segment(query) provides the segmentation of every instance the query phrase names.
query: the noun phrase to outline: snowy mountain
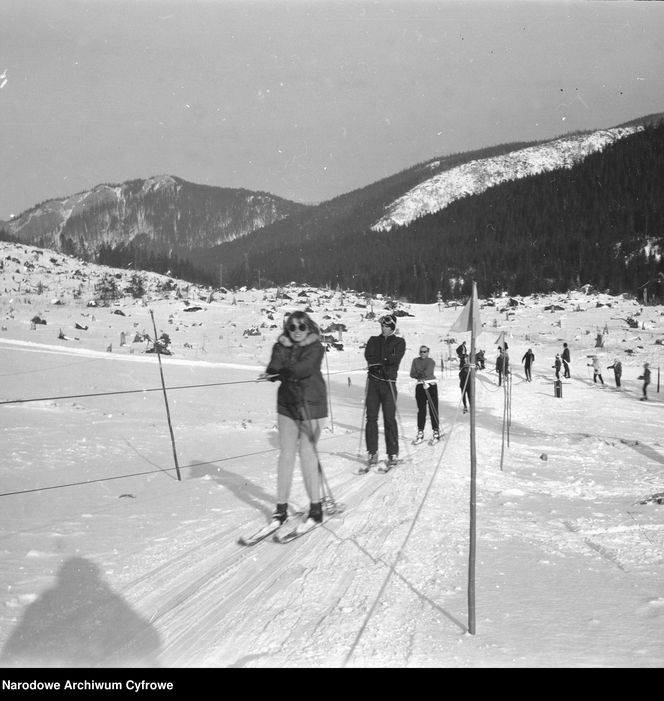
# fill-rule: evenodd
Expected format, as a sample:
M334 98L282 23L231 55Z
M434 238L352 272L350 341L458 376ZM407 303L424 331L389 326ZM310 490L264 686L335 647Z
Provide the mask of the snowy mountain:
M179 271L180 276L210 285L221 276L226 286L285 284L294 280L388 294L420 302L432 302L440 292L445 298L466 295L472 278L484 289L519 294L569 289L587 283L613 292L637 294L664 272L658 252L664 245L663 175L660 155L664 148L661 113L609 128L562 136L545 142L505 144L480 150L438 157L312 207L285 201L268 194L195 185L170 176L131 181L117 186L101 185L89 192L43 203L7 223L0 223L0 231L23 242L46 246L110 265ZM664 293L660 285L650 293L661 299Z
M141 180L134 180L115 185L101 184L91 190L41 203L8 222L0 222L0 229L23 242L57 249L71 254L94 258L102 245L113 247L132 243L154 251L185 252L197 248L205 249L223 242L234 240L307 207L262 192L197 185L167 174Z
M418 218L441 210L462 197L479 194L501 183L563 168L571 168L591 154L603 149L608 145L644 128L641 126L601 130L587 134L566 137L492 157L474 160L441 173L418 185L389 205L387 211L379 221L370 228L375 231L388 231L394 227L406 225Z

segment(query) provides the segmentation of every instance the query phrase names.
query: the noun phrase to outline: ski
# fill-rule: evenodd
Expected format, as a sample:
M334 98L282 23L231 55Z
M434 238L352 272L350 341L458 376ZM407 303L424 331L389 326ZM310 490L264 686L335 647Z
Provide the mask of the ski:
M277 521L273 521L268 524L249 536L241 536L237 541L239 545L246 546L252 546L264 540L270 536L276 534L283 524L282 524Z
M424 442L424 438L422 435L421 437L417 437L410 443L413 445L418 445Z
M428 442L428 446L433 446L437 444L442 440L443 436L442 434L438 437L432 437Z
M310 533L321 525L322 525L322 522L318 523L307 530L302 532L298 532L296 527L289 531L285 533L280 533L278 532L274 533L273 538L274 541L281 544L286 544L291 542L301 537Z

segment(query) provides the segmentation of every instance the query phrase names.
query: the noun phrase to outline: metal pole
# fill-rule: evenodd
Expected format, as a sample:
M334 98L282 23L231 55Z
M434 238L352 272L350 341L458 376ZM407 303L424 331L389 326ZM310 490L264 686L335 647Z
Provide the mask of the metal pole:
M155 336L154 343L159 365L162 386L166 410L168 426L170 433L173 454L177 477L180 482L181 480L181 476L177 456L174 435L171 420L167 396L159 348L157 344L157 331L153 311L150 309L150 315L152 319Z

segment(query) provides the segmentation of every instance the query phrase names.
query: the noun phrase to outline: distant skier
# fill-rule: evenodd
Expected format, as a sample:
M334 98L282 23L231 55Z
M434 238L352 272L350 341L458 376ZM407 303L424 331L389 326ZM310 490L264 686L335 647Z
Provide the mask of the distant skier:
M417 426L418 430L415 442L421 442L424 438L424 429L426 424L427 408L428 408L433 434L433 440L439 440L438 393L436 379L434 374L435 368L435 361L429 357L430 349L424 345L419 349L419 357L414 358L411 365L410 377L417 380L415 391L415 397L418 410L417 415Z
M593 367L593 379L594 383L598 383L597 382L598 377L602 385L604 385L604 382L602 376L601 364L599 359L597 355L592 355L592 362L587 365Z
M504 376L507 381L507 377L509 370L509 357L507 353L500 345L498 348L498 355L496 361L496 371L498 375L498 386L501 386L503 378Z
M622 365L620 360L616 358L613 364L607 367L607 369L613 369L616 387L621 388Z
M468 357L468 353L465 339L456 349L456 353L458 357L460 366L461 367Z
M463 407L463 413L467 413L469 405L471 401L470 374L470 364L465 361L459 372L459 383L462 395Z
M485 350L480 350L476 352L475 357L476 365L478 369L483 370L485 369Z
M571 378L570 369L570 353L567 342L563 343L562 361L564 369L564 378Z
M556 354L553 367L555 371L556 380L560 380L560 372L562 364L560 354Z
M640 400L644 401L648 400L647 393L647 388L650 383L651 374L649 362L645 362L643 368L643 374L636 378L644 381L643 382L642 391L643 395Z
M535 357L533 351L529 348L522 358L522 363L524 363L524 368L527 382L532 382L531 367L534 361Z

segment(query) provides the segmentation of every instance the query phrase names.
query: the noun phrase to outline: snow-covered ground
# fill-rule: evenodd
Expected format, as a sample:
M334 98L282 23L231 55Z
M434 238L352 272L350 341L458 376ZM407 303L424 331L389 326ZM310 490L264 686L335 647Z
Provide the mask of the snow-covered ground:
M276 299L276 290L252 290L216 295L194 288L167 296L149 292L145 303L127 297L108 309L85 306L99 270L38 249L1 243L0 318L2 473L0 492L0 666L119 667L661 667L664 663L664 505L648 498L664 491L663 402L657 389L664 331L663 307L644 307L633 300L579 292L487 304L480 289L482 331L476 344L487 351L487 368L477 373L477 527L475 635L468 632L469 499L469 416L461 412L454 346L469 335L447 333L462 309L451 306L400 304L399 331L408 343L398 382L402 465L387 474L356 474L364 451L361 427L365 381L362 344L380 329L365 314L384 311L382 299L366 302L352 293L285 288L292 299ZM306 537L285 546L269 541L247 549L235 541L266 523L274 504L277 460L276 384L259 382L284 312L308 307L321 326L343 322L343 350L330 349L324 366L332 410L319 444L321 462L331 493L346 508ZM410 364L422 342L429 345L436 363L445 440L437 446L412 446L416 410ZM171 441L157 358L135 334L152 333L151 310L159 331L170 334L172 355L161 357L175 446ZM506 396L493 370L497 337L505 331L513 369L511 395ZM566 340L572 352L572 379L564 381L562 398L554 397L552 363ZM648 402L639 402L643 361L653 364ZM291 502L294 510L308 507L297 467ZM520 359L528 347L536 353L532 383L526 383ZM605 386L593 384L589 355L603 359ZM623 387L618 391L608 366L616 356L623 361ZM30 324L36 315L48 323Z

